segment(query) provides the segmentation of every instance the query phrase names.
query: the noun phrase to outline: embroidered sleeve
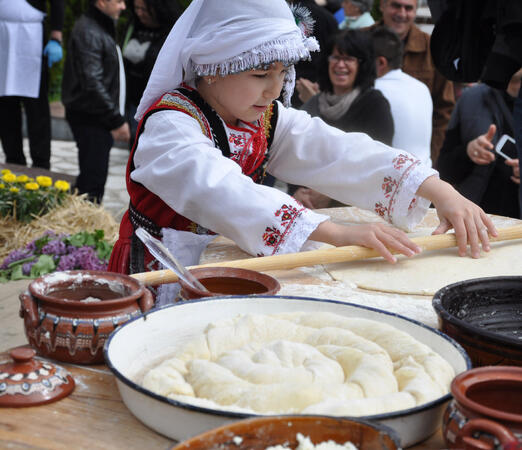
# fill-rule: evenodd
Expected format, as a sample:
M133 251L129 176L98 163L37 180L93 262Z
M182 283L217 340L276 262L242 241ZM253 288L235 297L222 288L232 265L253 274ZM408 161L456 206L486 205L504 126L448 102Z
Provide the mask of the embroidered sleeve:
M267 170L276 177L289 183L308 186L341 202L375 212L386 220L406 229L412 228L421 220L429 206L429 201L414 195L421 183L429 176L437 175L436 171L424 165L416 158L407 152L392 148L372 139L361 133L345 133L324 123L321 119L310 117L306 112L281 108Z
M148 119L134 156L135 169L131 175L132 179L140 183L157 195L175 211L206 228L233 240L244 250L253 255L269 255L278 253L297 252L320 222L326 220L327 216L317 214L305 208L294 199L278 189L257 184L242 172L242 168L237 162L225 157L215 149L211 141L201 132L200 125L184 112L168 110L155 113Z

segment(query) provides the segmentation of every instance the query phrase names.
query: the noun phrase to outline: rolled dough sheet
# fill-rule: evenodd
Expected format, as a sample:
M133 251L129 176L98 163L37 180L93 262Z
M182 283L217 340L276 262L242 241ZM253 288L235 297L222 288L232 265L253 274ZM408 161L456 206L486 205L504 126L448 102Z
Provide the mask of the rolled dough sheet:
M381 258L328 265L324 267L336 281L352 283L361 289L402 294L425 295L433 295L436 291L449 284L469 279L496 276L522 275L522 240L492 243L490 252L483 252L481 258L459 257L456 248L428 251L411 258L399 256L396 264L390 264Z

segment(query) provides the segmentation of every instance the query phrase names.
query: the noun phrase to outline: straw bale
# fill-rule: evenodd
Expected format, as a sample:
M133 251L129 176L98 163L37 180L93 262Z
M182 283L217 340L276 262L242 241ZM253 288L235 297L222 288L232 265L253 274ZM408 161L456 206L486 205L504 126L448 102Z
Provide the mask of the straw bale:
M43 235L45 231L51 230L57 233L74 234L81 231L93 232L98 229L104 230L105 239L112 244L117 240L119 226L112 215L100 205L96 205L86 199L86 195L69 195L61 205L53 209L46 214L37 218L28 224L19 222L7 217L0 217L0 262L13 250L24 246L31 241Z

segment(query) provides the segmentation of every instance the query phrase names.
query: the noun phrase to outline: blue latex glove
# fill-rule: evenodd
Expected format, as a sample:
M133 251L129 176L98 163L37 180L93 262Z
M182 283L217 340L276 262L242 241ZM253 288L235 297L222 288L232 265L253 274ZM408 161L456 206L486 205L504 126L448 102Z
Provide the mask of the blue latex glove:
M57 41L53 40L49 40L45 47L43 52L44 56L47 56L48 65L49 69L54 63L58 62L62 59L63 55L63 51L61 45Z

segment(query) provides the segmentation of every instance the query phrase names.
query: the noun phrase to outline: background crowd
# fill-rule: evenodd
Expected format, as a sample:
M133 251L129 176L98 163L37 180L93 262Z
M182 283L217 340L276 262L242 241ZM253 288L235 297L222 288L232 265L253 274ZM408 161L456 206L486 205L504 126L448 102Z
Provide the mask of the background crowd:
M519 161L516 149L522 139L522 101L520 97L521 61L519 35L522 18L521 2L510 0L503 2L461 0L459 8L474 8L466 23L455 23L456 15L444 0L429 1L435 27L423 26L416 21L419 5L416 0L287 0L297 7L306 7L315 21L314 31L321 48L311 59L296 65L296 87L291 104L344 131L365 133L374 139L409 152L440 171L440 176L489 213L520 218L521 199ZM131 148L136 134L135 112L158 54L171 28L190 1L176 0L76 0L0 0L0 139L6 163L27 165L22 144L22 114L25 114L32 167L50 169L51 127L49 108L49 77L60 85L60 97L78 149L79 174L75 188L95 202L102 202L108 170L110 151L116 141ZM333 201L304 186L289 186L289 191L308 208L335 206ZM477 55L474 66L463 58L461 71L445 38L455 45L462 42L461 53ZM506 159L495 152L495 146L501 140L512 146L511 158ZM468 46L477 30L481 31L480 47L473 53ZM489 37L483 32L487 24L493 31Z

